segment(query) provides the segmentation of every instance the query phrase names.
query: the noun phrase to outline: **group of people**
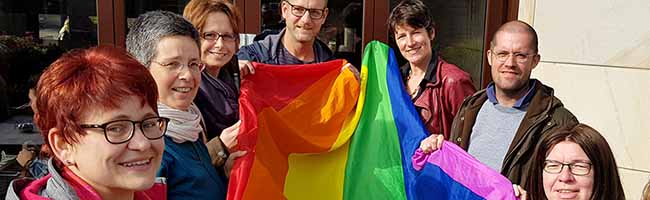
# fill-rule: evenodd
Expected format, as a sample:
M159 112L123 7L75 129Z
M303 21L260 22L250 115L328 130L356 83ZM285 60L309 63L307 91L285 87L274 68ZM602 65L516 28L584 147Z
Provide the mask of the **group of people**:
M243 76L256 73L252 62L282 65L318 63L336 59L327 46L316 38L328 14L327 0L283 0L279 6L287 27L278 33L239 49L240 16L233 4L219 0L190 0L182 16L167 11L152 11L139 16L129 29L126 51L118 48L103 46L69 52L50 65L39 79L34 96L35 120L45 141L44 148L52 157L47 163L49 174L39 179L20 179L12 182L7 199L197 199L225 199L227 192L227 180L234 161L247 153L235 150L240 123L238 113L239 82ZM409 62L401 67L404 85L430 136L421 142L420 149L428 154L437 150L444 139L456 143L477 159L507 177L515 184L520 197L532 199L625 199L612 151L604 138L592 128L579 122L552 93L554 89L529 76L539 62L537 34L531 26L521 21L507 22L496 31L486 55L491 67L492 84L477 93L469 75L454 64L446 62L432 49L437 30L427 7L419 0L403 0L391 12L388 25L402 55Z
M401 53L410 63L402 67L405 86L413 98L414 104L431 135L421 142L420 149L426 153L440 149L443 139L457 144L482 163L506 176L515 186L516 192L521 198L538 199L625 199L614 156L606 140L594 129L578 122L577 118L553 94L553 89L538 80L530 78L532 71L540 61L537 32L523 21L512 21L504 24L495 32L486 55L490 68L492 82L483 90L475 92L468 75L452 64L447 63L431 51L431 43L435 35L434 23L425 5L419 0L406 0L397 5L390 14L389 27L395 38Z

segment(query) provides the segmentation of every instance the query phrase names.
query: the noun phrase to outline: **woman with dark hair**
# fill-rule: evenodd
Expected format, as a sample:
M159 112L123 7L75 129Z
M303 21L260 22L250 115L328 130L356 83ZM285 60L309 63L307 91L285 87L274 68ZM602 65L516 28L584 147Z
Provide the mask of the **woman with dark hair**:
M146 68L122 50L111 47L98 47L85 50L77 50L66 54L50 65L42 75L36 89L35 122L40 129L45 143L43 149L50 152L52 157L47 163L49 174L37 180L26 178L13 181L5 199L165 199L164 179L156 179L156 173L161 163L164 147L163 137L169 119L158 116L157 103L158 94L154 80Z
M531 177L526 184L528 193L532 199L553 200L557 199L596 200L606 199L611 200L624 200L625 198L616 163L612 152L606 140L594 129L584 124L580 124L572 128L563 130L544 137L538 144L532 159Z
M421 148L426 154L440 147L444 138L448 138L450 133L453 120L465 97L472 95L476 90L469 75L457 66L442 59L433 48L433 41L436 35L435 23L427 7L419 0L402 0L391 12L388 22L389 30L393 35L400 52L408 63L401 67L403 82L426 128L431 135L421 143Z

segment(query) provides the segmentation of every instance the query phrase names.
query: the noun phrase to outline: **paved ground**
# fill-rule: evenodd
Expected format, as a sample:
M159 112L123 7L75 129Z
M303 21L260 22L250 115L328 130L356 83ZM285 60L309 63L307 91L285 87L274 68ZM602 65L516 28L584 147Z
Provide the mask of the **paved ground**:
M5 150L9 154L16 154L21 149L22 144L26 142L32 144L42 144L43 142L40 132L34 125L34 131L25 133L20 131L16 126L17 123L27 123L32 122L32 116L23 116L14 116L4 121L0 122L0 150Z

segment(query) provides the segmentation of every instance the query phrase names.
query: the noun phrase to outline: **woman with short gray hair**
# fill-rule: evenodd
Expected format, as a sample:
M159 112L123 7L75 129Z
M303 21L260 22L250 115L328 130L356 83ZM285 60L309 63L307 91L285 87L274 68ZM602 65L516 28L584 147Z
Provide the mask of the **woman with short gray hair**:
M179 15L165 11L151 11L138 17L127 35L127 50L149 69L156 82L159 93L158 108L161 116L170 118L168 130L164 137L165 147L162 164L157 176L167 177L169 199L226 199L226 181L217 172L211 162L210 154L204 143L205 139L204 123L200 111L193 102L198 90L201 79L201 72L205 68L201 60L199 49L199 36L197 30L187 21ZM225 165L232 165L232 160L228 160ZM220 143L218 136L215 143Z

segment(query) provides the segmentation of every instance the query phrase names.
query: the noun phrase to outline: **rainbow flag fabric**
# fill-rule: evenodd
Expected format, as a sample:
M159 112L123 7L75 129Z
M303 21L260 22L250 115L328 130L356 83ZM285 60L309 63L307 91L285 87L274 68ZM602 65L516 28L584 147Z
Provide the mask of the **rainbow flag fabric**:
M256 74L247 76L242 82L240 102L240 114L242 121L236 149L248 151L246 155L237 160L231 173L227 200L250 199L514 199L512 186L506 178L479 163L463 151L449 143L444 143L442 150L426 155L416 151L421 140L428 135L403 86L393 50L383 43L372 41L365 49L359 82L352 71L345 68L347 61L337 60L323 63L282 67L255 63Z

